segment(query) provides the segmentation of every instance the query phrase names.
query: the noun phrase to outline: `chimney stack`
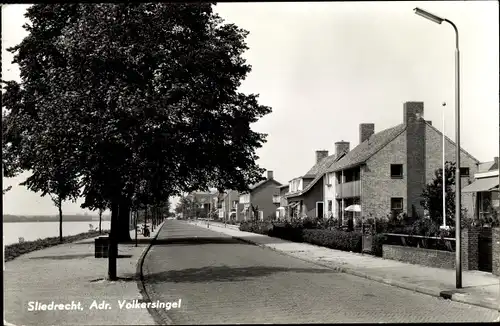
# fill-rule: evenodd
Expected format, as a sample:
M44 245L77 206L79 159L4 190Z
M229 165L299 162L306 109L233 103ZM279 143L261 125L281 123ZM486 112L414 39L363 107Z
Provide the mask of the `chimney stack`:
M404 115L404 123L406 126L406 176L406 205L405 205L408 217L413 217L424 216L424 211L421 204L422 196L422 190L426 184L426 132L427 124L423 117L424 113L424 102L406 102L403 107Z
M326 150L317 150L316 153L316 164L318 163L325 158L328 157L328 153L330 153Z
M404 118L403 122L407 125L420 121L425 121L423 120L424 110L424 103L422 102L407 102L405 103L404 104Z
M375 131L375 127L373 123L363 123L359 125L359 142L360 144L367 140L368 139L373 135Z
M273 171L267 171L267 179L271 180L272 178L273 180Z
M335 155L338 155L342 153L343 152L348 153L350 149L350 144L351 143L343 141L336 142L335 145Z

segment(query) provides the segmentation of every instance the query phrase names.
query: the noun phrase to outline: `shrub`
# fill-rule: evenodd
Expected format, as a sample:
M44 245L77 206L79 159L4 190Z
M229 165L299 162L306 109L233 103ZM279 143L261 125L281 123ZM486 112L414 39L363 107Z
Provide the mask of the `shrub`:
M296 242L302 242L302 235L303 229L301 225L285 223L283 224L275 224L271 230L270 229L269 236L270 236Z
M362 234L359 232L348 232L337 230L306 229L302 230L302 237L303 241L313 244L339 250L357 252L361 252L362 246Z

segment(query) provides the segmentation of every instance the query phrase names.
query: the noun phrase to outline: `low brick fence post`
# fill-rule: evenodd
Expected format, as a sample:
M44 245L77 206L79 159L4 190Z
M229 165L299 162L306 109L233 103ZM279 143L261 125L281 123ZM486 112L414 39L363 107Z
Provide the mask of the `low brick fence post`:
M479 234L479 230L476 228L466 228L461 231L462 242L461 240L462 262L462 270L477 270L478 268L479 253L478 248Z
M494 227L496 228L492 228L492 273L497 276L500 276L500 227Z

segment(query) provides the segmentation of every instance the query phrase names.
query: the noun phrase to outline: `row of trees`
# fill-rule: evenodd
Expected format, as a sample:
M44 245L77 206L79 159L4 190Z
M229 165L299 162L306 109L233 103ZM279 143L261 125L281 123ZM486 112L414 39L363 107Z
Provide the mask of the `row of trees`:
M260 181L264 171L257 166L255 152L265 141L266 135L251 131L250 124L272 111L269 107L260 105L256 94L247 95L236 91L251 69L241 56L247 48L245 38L248 33L232 24L227 24L213 11L211 3L173 4L162 3L104 4L37 4L30 7L25 16L31 21L23 26L30 34L18 45L8 50L15 54L13 63L19 65L21 82L4 81L2 139L2 161L6 177L13 177L26 170L32 173L22 184L32 190L51 195L59 202L84 198L83 208L111 210L110 252L108 277L116 280L116 261L118 241L129 240L129 212L164 205L172 195L209 188L247 190L247 185Z

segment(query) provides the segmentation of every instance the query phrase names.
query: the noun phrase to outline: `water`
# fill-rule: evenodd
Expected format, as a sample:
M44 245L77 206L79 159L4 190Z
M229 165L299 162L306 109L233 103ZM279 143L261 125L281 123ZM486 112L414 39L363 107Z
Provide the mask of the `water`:
M7 245L19 242L19 237L23 237L25 241L30 241L52 237L59 237L59 222L3 222L3 241L5 245ZM90 231L89 225L92 224L94 229L99 227L99 221L85 221L83 222L63 222L62 228L63 232L63 236L75 235L81 233ZM109 230L110 226L110 221L102 221L101 226L102 230Z

